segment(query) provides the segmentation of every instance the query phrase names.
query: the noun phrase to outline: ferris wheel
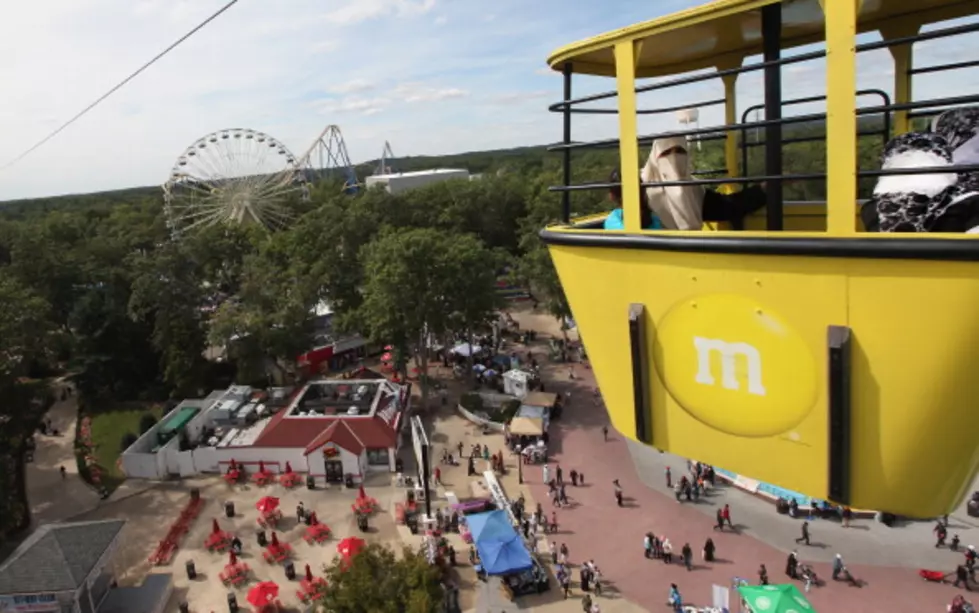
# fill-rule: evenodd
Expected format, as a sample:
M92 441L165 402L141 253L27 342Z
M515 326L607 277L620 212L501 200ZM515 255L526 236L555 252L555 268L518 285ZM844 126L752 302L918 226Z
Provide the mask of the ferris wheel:
M299 200L309 200L309 190L304 171L293 154L279 141L266 134L248 129L230 129L212 133L199 139L184 151L177 160L163 189L167 222L172 234L178 235L195 229L218 224L258 224L269 230L283 228L294 217L293 204Z

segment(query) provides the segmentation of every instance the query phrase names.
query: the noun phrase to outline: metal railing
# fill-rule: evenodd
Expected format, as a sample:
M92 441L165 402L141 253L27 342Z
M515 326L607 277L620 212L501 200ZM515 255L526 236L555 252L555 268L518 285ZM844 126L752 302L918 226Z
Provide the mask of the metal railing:
M642 187L685 185L716 185L767 182L776 190L775 198L769 197L768 230L780 230L782 209L781 187L783 182L825 180L826 172L787 174L781 172L781 146L795 142L821 141L823 137L805 137L781 138L781 128L785 125L824 121L827 113L814 113L781 118L781 107L823 100L826 96L781 100L781 91L773 92L773 83L780 86L781 67L826 57L826 50L820 50L779 58L778 37L769 35L780 30L771 22L780 15L781 4L763 7L763 28L766 32L764 60L740 67L684 76L636 87L636 94L661 90L761 70L765 71L766 104L748 108L739 124L670 131L636 137L638 145L647 145L660 138L701 136L702 142L725 139L722 133L737 132L740 136L744 175L748 173L747 152L749 147L766 146L766 171L763 175L698 179L666 182L642 183ZM578 106L618 97L617 90L575 98L571 97L572 65L564 65L564 99L547 107L549 111L563 113L564 138L560 144L549 146L548 151L560 151L563 156L563 185L550 187L550 191L562 193L562 221L569 224L571 216L570 197L571 192L605 189L621 186L621 183L595 182L571 185L571 154L573 150L618 148L621 142L618 138L579 142L571 142L571 114L615 114L618 109L583 109ZM869 89L857 91L858 96L874 95L882 97L883 104L855 109L856 116L881 114L884 118L884 128L857 133L860 137L880 134L885 144L890 136L891 112L908 111L909 117L930 116L942 111L968 104L979 103L979 94L892 104L885 91ZM864 43L854 46L857 53L978 32L979 23L970 23L892 39ZM891 175L930 174L979 171L979 165L932 168L860 170L857 174L859 178ZM910 69L909 75L979 66L978 60ZM637 111L645 116L722 103L724 98L698 103ZM747 131L765 129L765 142L746 143ZM760 108L766 108L766 120L747 122L748 113ZM728 170L706 170L693 173L700 176L723 174Z

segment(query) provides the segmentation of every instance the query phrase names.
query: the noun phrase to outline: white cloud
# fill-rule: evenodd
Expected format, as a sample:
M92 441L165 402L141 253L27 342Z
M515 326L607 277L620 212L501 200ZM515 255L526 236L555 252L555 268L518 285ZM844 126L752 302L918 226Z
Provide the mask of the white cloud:
M328 88L331 93L342 94L349 94L365 92L375 89L375 84L361 78L357 78Z
M571 6L562 0L498 0L493 4L439 0L301 0L276 2L248 0L240 2L68 129L16 165L0 172L0 199L163 183L177 156L199 137L224 128L245 127L265 132L285 143L295 153L304 152L326 124L340 124L354 161L378 157L386 139L399 155L433 154L554 142L560 136L561 119L547 112L547 104L561 98L560 81L544 64L549 51L572 41L651 17L648 5L624 0ZM0 166L17 156L224 4L228 0L12 0L0 5L0 74L5 85L0 110ZM914 91L923 98L977 91L977 70L922 76ZM787 98L821 94L825 84L825 64L816 62L787 70L784 80ZM722 86L716 81L641 96L640 107L647 108L720 97ZM892 90L892 74L885 50L860 59L860 86ZM573 138L582 140L616 136L616 116L577 116L573 123ZM939 63L979 45L971 43L920 45L916 66ZM761 74L757 72L739 78L739 108L761 101ZM612 79L576 78L573 87L575 97L614 88ZM642 133L677 127L672 115L641 117ZM662 0L654 10L665 13L693 6L703 0ZM719 106L701 111L701 125L719 124L723 114Z

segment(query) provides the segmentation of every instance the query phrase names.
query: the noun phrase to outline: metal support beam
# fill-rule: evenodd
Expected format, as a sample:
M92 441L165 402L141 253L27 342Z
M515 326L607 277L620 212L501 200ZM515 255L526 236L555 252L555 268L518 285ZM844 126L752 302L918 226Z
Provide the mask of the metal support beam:
M773 3L765 6L762 10L762 23L764 62L775 62L780 59L782 20L782 3ZM764 73L764 97L766 121L773 121L782 119L782 103L781 64L765 66ZM782 125L777 123L765 126L765 174L769 176L779 176L783 175L782 136ZM781 178L767 182L766 192L767 200L767 231L781 231L783 227L783 184Z

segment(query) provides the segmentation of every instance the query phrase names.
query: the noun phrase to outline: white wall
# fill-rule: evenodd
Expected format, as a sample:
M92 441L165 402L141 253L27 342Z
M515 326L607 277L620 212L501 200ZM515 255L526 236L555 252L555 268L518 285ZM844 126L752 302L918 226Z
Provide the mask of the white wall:
M193 458L194 464L198 473L215 473L220 472L219 459L219 455L214 447L202 446L193 450Z
M157 465L157 458L156 454L131 452L127 450L121 457L122 470L125 475L130 478L155 479L162 479L166 474L160 474Z
M181 474L178 457L180 453L180 436L176 436L165 445L158 450L158 455L164 457L167 474L172 475L177 475Z

